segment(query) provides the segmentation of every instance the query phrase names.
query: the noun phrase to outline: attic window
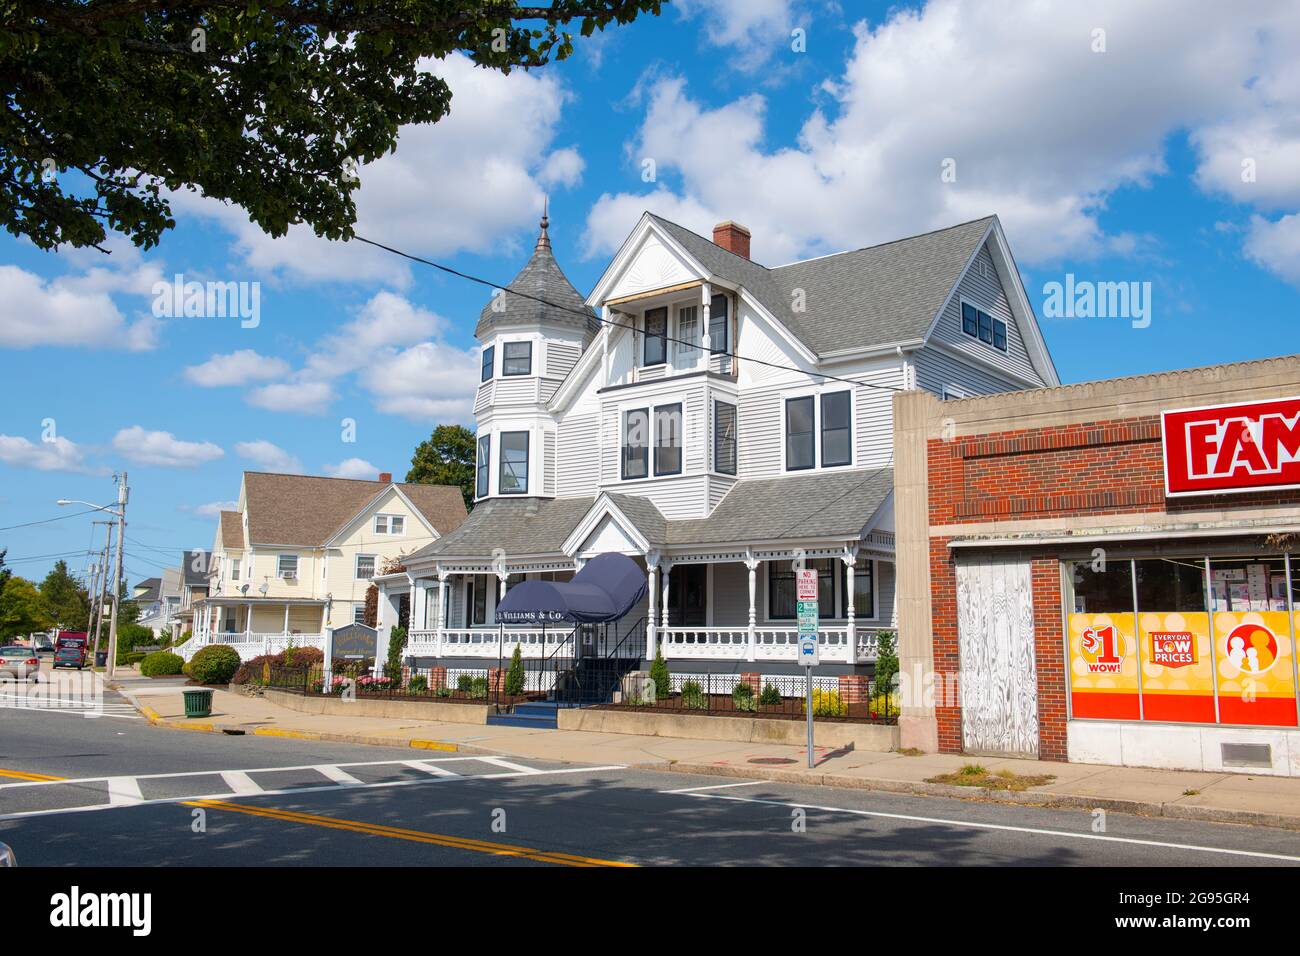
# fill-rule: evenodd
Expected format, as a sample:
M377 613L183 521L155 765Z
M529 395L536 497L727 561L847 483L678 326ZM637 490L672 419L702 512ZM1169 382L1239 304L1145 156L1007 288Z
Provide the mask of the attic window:
M1007 323L968 303L962 302L961 307L963 333L1002 351L1007 351Z
M374 519L374 530L376 534L383 534L400 535L404 533L404 515L395 515L377 514Z

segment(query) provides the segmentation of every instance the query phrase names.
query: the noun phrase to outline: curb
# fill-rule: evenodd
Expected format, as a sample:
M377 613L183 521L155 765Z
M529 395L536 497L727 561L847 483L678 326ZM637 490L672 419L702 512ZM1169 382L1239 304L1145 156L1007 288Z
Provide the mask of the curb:
M1300 816L1256 811L1197 806L1185 804L1093 797L1037 791L998 791L951 785L872 778L852 778L829 774L805 773L769 769L672 762L668 764L645 764L633 765L638 769L722 777L769 780L779 782L843 789L853 789L950 798L978 802L992 802L1048 808L1090 810L1098 809L1135 815L1203 822L1226 823L1292 830L1300 830Z

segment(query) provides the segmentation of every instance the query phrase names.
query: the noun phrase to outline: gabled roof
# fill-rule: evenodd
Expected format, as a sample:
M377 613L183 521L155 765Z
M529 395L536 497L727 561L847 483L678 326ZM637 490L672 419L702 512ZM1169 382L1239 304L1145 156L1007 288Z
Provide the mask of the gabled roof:
M489 558L496 548L504 551L508 561L511 556L559 552L561 544L586 513L594 501L593 497L547 499L529 498L491 498L479 504L459 528L407 557L408 562L427 557L462 557Z
M244 472L244 487L250 543L312 547L322 546L390 486L399 489L440 535L457 529L465 520L466 510L460 487L454 486L401 483L255 472ZM232 547L225 539L225 516L223 512L223 545Z
M220 528L222 539L222 546L228 550L241 550L246 547L243 530L242 514L237 511L220 511Z
M497 325L555 325L573 328L593 336L600 328L596 315L566 277L553 256L547 231L548 219L544 216L541 222L540 234L529 262L507 286L502 296L494 295L482 309L474 335L482 341ZM515 291L526 295L512 295Z
M652 214L647 215L714 276L743 286L781 323L817 355L923 340L943 303L995 222L992 216L907 238L769 269L727 250L682 226ZM796 290L806 310L795 312Z
M144 603L152 602L158 599L161 588L161 579L157 577L151 577L142 580L134 586L132 600L137 602Z

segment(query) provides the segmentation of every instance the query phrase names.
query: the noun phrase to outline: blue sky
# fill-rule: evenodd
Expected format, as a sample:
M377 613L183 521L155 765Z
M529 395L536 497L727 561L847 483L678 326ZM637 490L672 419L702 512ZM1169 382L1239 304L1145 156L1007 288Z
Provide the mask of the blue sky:
M491 75L457 59L429 66L454 88L453 115L437 127L405 130L396 153L361 172L359 233L504 283L524 264L547 193L557 258L579 290L587 292L643 208L707 233L712 222L732 218L752 227L755 259L770 265L887 240L997 212L1002 219L1063 382L1256 358L1296 351L1300 250L1300 14L1276 4L1208 4L1194 17L1179 3L1000 4L996 17L974 0L899 5L808 0L693 0L584 44L573 59L533 74ZM217 507L235 498L243 468L354 475L405 474L413 447L443 420L470 423L469 400L477 376L472 330L486 290L356 245L327 244L298 230L278 242L260 235L238 211L186 194L176 198L177 228L153 251L43 253L9 236L0 237L0 349L7 399L0 427L0 528L57 516L56 497L112 500L111 471L129 469L132 495L126 564L131 581L157 573L181 548L211 544ZM231 318L154 318L152 284L180 273L187 279L260 283L260 322L252 329ZM1080 280L1151 283L1151 325L1141 329L1125 318L1044 318L1043 287L1070 273ZM85 517L0 532L15 572L38 579L62 553L80 570L91 532ZM344 419L355 421L355 442L344 441Z

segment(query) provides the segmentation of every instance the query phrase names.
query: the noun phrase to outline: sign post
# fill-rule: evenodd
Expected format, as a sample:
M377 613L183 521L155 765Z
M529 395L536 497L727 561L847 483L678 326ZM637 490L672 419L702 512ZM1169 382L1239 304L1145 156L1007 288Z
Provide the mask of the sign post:
M814 768L814 730L812 670L819 662L818 627L819 623L818 572L814 569L800 569L795 571L796 585L798 632L798 660L805 669L806 711L808 768Z

